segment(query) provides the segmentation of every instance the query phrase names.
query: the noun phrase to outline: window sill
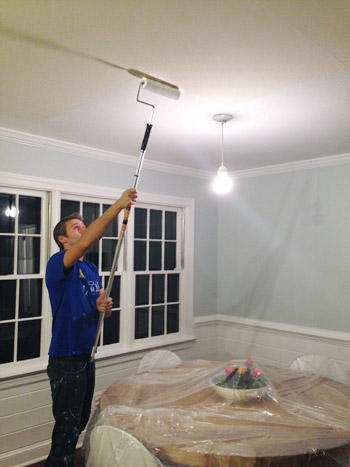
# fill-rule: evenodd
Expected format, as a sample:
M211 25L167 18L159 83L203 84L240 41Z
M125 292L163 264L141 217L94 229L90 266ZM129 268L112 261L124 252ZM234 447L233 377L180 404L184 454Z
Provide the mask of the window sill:
M102 349L98 350L95 360L96 362L111 358L115 358L126 357L133 354L154 350L159 348L172 346L174 351L186 349L190 343L195 341L196 337L192 335L184 337L164 340L157 342L138 342L132 346L127 346L111 349ZM10 380L24 378L29 378L28 383L30 382L30 377L36 377L41 374L46 377L46 369L48 360L48 356L47 358L34 363L19 365L15 368L1 368L1 373L0 382L4 382Z

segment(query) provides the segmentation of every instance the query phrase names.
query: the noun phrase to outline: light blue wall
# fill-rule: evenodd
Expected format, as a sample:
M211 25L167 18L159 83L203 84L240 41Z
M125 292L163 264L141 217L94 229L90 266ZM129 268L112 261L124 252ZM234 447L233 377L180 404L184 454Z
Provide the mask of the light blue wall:
M140 191L195 198L194 316L205 316L216 312L237 316L332 330L350 332L350 165L342 165L297 172L240 179L236 191L228 197L219 200L212 194L207 180L143 169L139 187ZM112 187L123 188L131 184L134 167L70 155L57 151L0 141L0 170L9 172Z
M218 285L218 312L236 316L345 332L349 332L350 326L350 165L343 165L296 172L240 179L235 193L220 202L219 211Z
M143 168L138 187L139 191L191 198L195 199L195 236L194 269L194 316L202 316L217 313L217 248L218 238L217 217L218 213L217 204L217 198L211 193L207 181L199 178L177 175L150 170ZM0 167L1 171L87 184L121 188L126 188L132 184L135 167L129 166L77 156L46 149L5 141L0 141Z

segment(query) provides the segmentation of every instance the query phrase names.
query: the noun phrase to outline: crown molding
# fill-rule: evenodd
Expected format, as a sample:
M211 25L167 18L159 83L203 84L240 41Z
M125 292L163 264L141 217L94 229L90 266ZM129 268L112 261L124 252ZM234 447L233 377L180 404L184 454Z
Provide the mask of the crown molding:
M138 157L123 154L68 142L64 141L23 132L3 127L0 127L0 139L25 145L37 147L70 154L83 157L131 166L137 166ZM143 168L184 176L188 176L198 178L207 179L213 176L211 172L171 164L147 159L144 160Z
M3 127L0 127L0 139L25 145L33 146L42 148L94 159L131 166L136 166L138 158L137 157L91 147L23 132ZM348 164L350 163L350 153L321 157L294 162L267 166L230 172L232 176L238 179L285 173ZM214 176L212 172L146 159L142 165L147 169L178 175L204 179L208 180Z
M230 172L232 176L238 179L243 178L254 177L300 171L333 166L350 164L350 152L345 154L335 155L293 162L261 167L233 172Z

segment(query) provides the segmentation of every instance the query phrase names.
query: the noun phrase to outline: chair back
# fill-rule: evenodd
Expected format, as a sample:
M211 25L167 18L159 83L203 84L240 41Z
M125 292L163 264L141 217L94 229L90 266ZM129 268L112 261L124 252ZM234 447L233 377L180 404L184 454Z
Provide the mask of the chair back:
M90 440L90 449L88 458L86 463L86 467L160 467L164 465L138 440L130 434L118 428L104 425L102 426L97 426L91 431Z
M143 357L138 366L137 373L142 373L140 372L148 371L155 368L161 368L178 365L182 363L182 359L175 354L175 353L168 350L155 350L148 353Z

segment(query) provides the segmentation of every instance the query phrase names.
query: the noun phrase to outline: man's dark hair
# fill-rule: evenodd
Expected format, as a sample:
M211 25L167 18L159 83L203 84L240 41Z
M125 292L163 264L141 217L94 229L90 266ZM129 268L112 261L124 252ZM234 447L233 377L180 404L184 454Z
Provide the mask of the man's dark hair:
M66 225L67 221L74 219L77 219L83 221L83 219L80 213L75 212L61 219L57 224L54 229L53 233L54 239L57 245L59 246L60 250L63 250L64 248L63 244L58 240L58 237L62 235L66 237Z

